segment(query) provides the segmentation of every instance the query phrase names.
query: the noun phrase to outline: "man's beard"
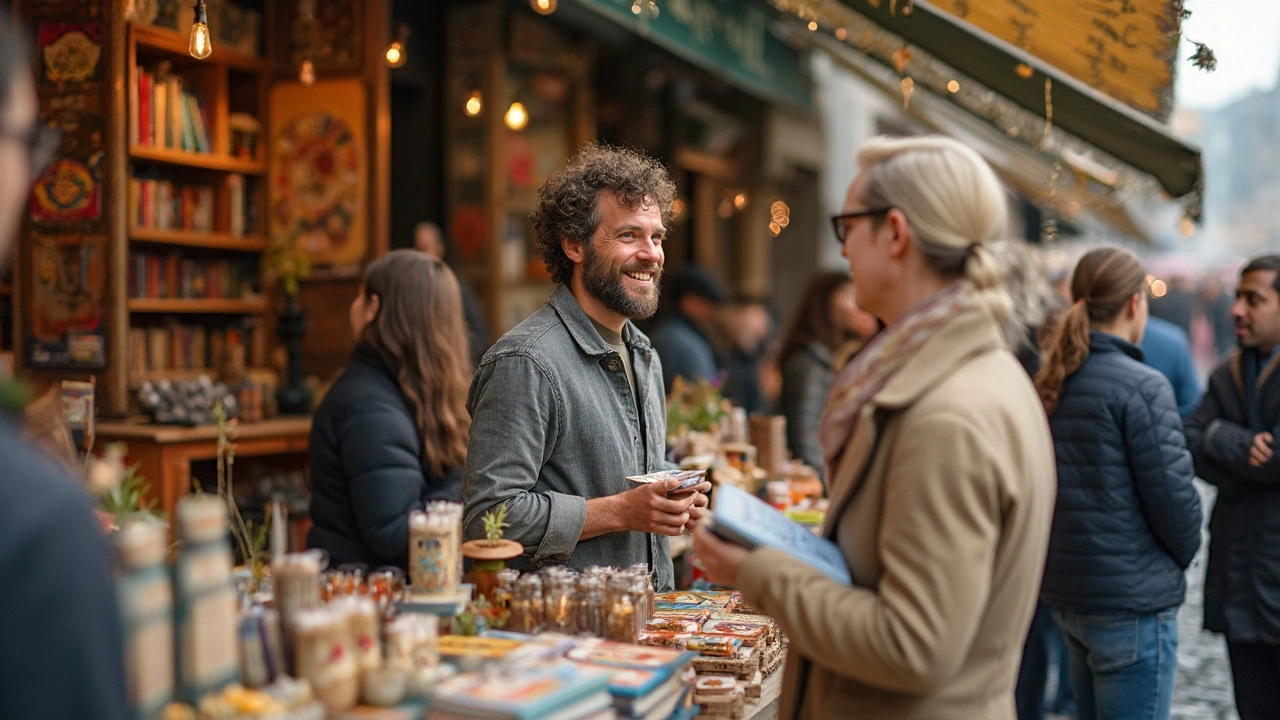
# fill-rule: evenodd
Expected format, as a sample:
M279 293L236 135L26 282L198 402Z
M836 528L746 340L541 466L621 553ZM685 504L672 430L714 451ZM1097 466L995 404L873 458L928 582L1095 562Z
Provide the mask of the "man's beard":
M616 270L603 258L599 257L589 238L584 252L583 281L585 290L609 310L629 319L644 319L652 316L658 307L662 269L659 265L639 262L626 264ZM648 272L652 274L652 290L648 297L637 297L627 291L623 277L626 272Z

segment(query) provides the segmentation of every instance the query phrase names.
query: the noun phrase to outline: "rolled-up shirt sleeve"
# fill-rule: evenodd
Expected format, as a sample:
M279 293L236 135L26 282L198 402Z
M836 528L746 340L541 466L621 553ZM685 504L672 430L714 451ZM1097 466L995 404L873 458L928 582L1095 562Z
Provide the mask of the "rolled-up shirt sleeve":
M507 507L505 538L519 542L535 564L566 561L573 552L586 520L586 501L583 497L550 491L534 492L542 466L551 456L560 434L561 402L548 375L532 357L512 353L484 363L473 379L468 404L472 419L464 485L464 522L467 539L484 538L483 514L505 502Z

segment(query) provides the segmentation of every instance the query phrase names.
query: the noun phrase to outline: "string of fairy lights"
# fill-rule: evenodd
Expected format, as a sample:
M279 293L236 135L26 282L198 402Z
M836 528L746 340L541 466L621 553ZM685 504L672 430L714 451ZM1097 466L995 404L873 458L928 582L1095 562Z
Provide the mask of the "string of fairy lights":
M836 0L769 0L776 9L795 18L812 33L822 30L839 42L897 71L904 109L910 109L912 95L922 88L951 101L1053 161L1053 169L1047 194L1056 200L1058 181L1068 173L1062 158L1082 158L1103 177L1110 204L1121 205L1135 198L1153 196L1161 191L1155 179L1070 133L1061 130L1053 122L1053 82L1046 77L1044 115L1033 113L960 73L921 48L913 46L897 35ZM1199 217L1203 189L1197 188L1184 199L1181 229L1185 235L1193 228L1193 219ZM1212 51L1199 45L1193 65L1210 71L1214 63ZM888 0L891 12L909 17L915 9L912 0ZM1026 63L1018 63L1010 70L1026 80L1036 72ZM1057 234L1056 220L1048 218L1043 229L1047 239ZM1085 198L1090 205L1102 203L1091 195ZM878 8L883 0L867 0ZM1180 9L1181 18L1190 13Z

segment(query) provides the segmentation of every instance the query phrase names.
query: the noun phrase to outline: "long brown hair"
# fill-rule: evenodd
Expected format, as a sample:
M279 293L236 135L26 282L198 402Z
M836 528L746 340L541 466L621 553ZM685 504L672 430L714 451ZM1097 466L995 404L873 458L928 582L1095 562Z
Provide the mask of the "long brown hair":
M413 250L394 250L371 263L365 272L363 288L366 298L376 295L380 299L377 314L361 334L361 341L375 349L396 375L399 388L413 414L422 440L424 458L433 472L439 474L447 467L460 467L465 464L470 420L465 404L469 380L469 349L458 282L450 269L439 260Z
M812 277L802 294L799 302L786 331L778 356L779 366L797 352L816 340L833 352L846 342L856 337L854 333L839 326L834 317L831 306L834 294L852 283L848 273L832 271L820 273Z
M1092 326L1114 322L1133 296L1146 290L1146 273L1139 259L1127 250L1114 247L1106 247L1090 251L1081 258L1072 275L1071 292L1073 303L1059 318L1046 343L1043 355L1043 364L1035 379L1035 385L1046 410L1050 415L1056 410L1064 380L1081 367L1089 355L1089 334Z

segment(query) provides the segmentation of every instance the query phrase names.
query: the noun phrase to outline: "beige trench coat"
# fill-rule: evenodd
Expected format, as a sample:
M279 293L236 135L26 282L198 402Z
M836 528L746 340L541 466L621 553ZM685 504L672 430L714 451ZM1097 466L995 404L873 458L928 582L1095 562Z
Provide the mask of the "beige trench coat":
M755 549L742 566L738 582L747 601L778 620L790 639L781 709L782 718L1013 720L1015 713L1013 694L1023 643L1038 595L1056 491L1056 469L1047 419L1029 378L1003 343L992 319L975 309L952 319L865 406L861 422L830 482L831 506L822 532L842 548L856 586L846 587L775 549Z

